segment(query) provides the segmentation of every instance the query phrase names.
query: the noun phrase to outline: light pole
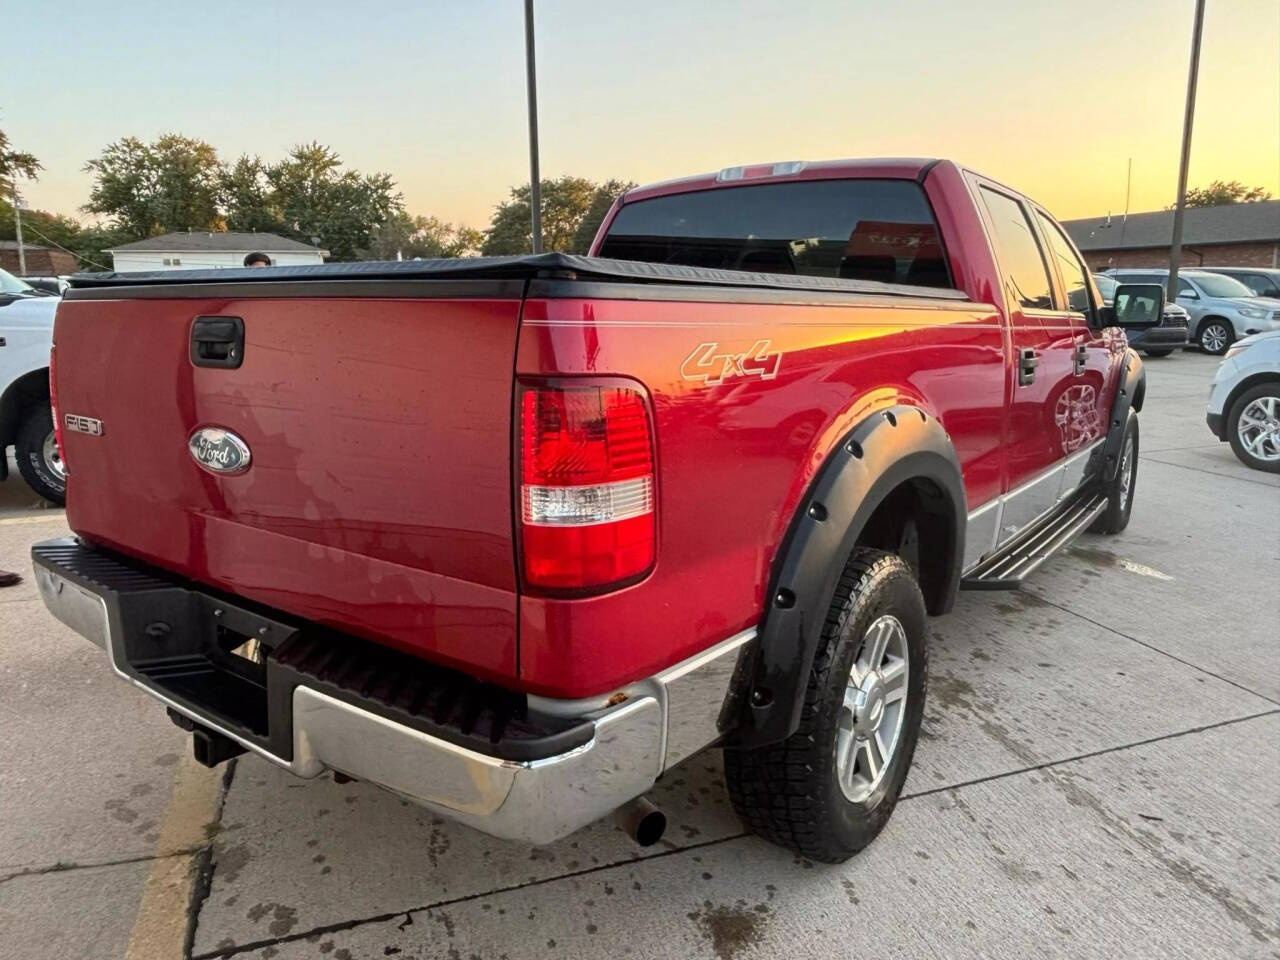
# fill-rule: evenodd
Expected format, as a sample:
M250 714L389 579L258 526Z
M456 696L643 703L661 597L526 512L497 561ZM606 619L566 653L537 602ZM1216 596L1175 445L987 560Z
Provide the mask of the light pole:
M534 255L543 252L541 222L536 79L533 0L524 0L526 68L531 179L530 184L530 201L532 221L532 248Z
M18 192L15 176L12 195L19 271L19 276L24 276L26 272L25 255L22 230L21 217L22 201Z
M1179 175L1170 252L1170 266L1166 295L1169 300L1177 300L1178 274L1182 243L1185 200L1199 63L1204 9L1204 0L1196 0L1191 53L1186 98Z

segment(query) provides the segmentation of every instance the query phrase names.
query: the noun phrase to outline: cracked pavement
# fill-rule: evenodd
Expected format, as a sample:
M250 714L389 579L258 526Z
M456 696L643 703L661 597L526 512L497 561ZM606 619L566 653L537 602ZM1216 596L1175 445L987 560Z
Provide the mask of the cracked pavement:
M99 651L51 620L28 582L0 593L0 955L17 958L333 958L715 957L947 956L1280 957L1280 477L1248 471L1204 427L1204 401L1216 359L1190 353L1150 360L1136 504L1129 530L1117 537L1086 536L1039 571L1021 593L963 593L954 614L933 622L930 687L923 734L903 799L887 829L865 853L838 867L812 864L744 834L722 789L719 754L701 754L672 771L650 795L671 821L662 844L641 851L607 821L543 849L492 840L365 784L297 780L252 756L208 772L188 760L189 745L158 704L112 677ZM0 486L0 568L29 571L29 544L66 531L60 511L39 509L17 479Z

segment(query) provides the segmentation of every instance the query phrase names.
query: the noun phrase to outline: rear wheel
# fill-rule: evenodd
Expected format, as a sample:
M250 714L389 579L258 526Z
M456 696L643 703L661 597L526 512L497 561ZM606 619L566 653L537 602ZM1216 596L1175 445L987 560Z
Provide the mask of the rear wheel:
M16 448L18 466L23 478L34 491L45 499L60 505L65 504L66 472L57 446L50 408L45 404L28 409L18 434Z
M900 556L859 547L846 564L829 611L808 682L799 729L783 743L747 750L728 750L725 754L726 780L736 812L756 834L821 863L844 861L869 844L886 824L897 801L911 763L923 715L927 672L926 613L921 592L908 564Z
M1233 450L1240 461L1251 468L1273 473L1280 473L1280 380L1260 384L1244 392L1233 404L1228 419L1228 438Z
M1130 412L1121 448L1120 463L1114 478L1103 487L1108 499L1107 507L1089 528L1092 533L1114 534L1123 531L1127 526L1130 518L1136 486L1139 446L1139 429L1137 416Z
M1235 338L1232 326L1225 320L1218 318L1209 318L1201 325L1198 335L1198 341L1200 345L1206 352L1216 355L1224 354Z

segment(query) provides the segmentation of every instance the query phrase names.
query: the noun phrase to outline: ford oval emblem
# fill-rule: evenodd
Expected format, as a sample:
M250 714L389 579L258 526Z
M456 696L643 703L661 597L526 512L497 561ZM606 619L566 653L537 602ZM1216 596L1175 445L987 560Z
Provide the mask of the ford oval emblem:
M242 439L230 431L219 428L207 427L196 430L190 437L188 443L191 456L201 467L220 475L235 475L245 472L249 467L251 459L250 449Z

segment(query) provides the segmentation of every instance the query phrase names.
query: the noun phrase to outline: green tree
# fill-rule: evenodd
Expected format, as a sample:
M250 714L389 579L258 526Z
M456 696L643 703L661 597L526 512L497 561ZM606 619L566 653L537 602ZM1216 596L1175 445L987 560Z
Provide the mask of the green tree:
M34 180L42 166L33 154L10 149L8 136L0 129L0 191L7 200L12 193L14 183L19 176Z
M257 156L242 155L230 168L223 169L220 179L220 197L226 213L225 221L228 231L279 233L283 228L283 220L267 175L269 167Z
M397 211L375 230L375 240L367 250L362 251L362 257L368 259L389 260L396 259L398 255L406 259L421 258L449 258L472 255L479 250L483 241L483 235L475 229L442 221L435 217L411 216L403 211Z
M95 226L85 226L71 217L40 210L23 210L22 215L24 241L29 244L59 247L74 254L80 268L86 270L110 270L112 261L105 250L134 238L122 235L117 230ZM0 240L15 240L16 234L12 206L0 199Z
M1204 207L1228 204L1263 201L1271 198L1271 194L1262 187L1246 187L1242 182L1214 180L1208 187L1192 188L1186 192L1186 207Z
M365 175L353 170L343 170L340 156L329 147L314 143L294 146L287 159L266 168L263 174L270 189L270 202L279 213L282 233L307 242L315 242L330 250L333 260L350 260L374 243L376 228L402 209L402 197L395 189L395 182L389 174L381 173Z
M94 174L94 182L85 211L107 215L124 234L138 238L191 228L202 230L218 230L224 227L218 205L223 170L214 147L204 141L175 134L164 134L152 143L145 143L135 137L127 137L107 145L99 156L85 165L85 171Z
M590 180L566 175L554 180L543 180L541 185L543 248L547 251L569 252L573 250L577 233L601 188ZM485 255L511 255L532 252L530 186L526 184L510 190L510 199L497 205L486 233L482 250Z
M569 252L584 255L588 253L597 231L615 200L624 193L636 186L635 182L627 182L611 179L597 187L590 204L575 232Z

